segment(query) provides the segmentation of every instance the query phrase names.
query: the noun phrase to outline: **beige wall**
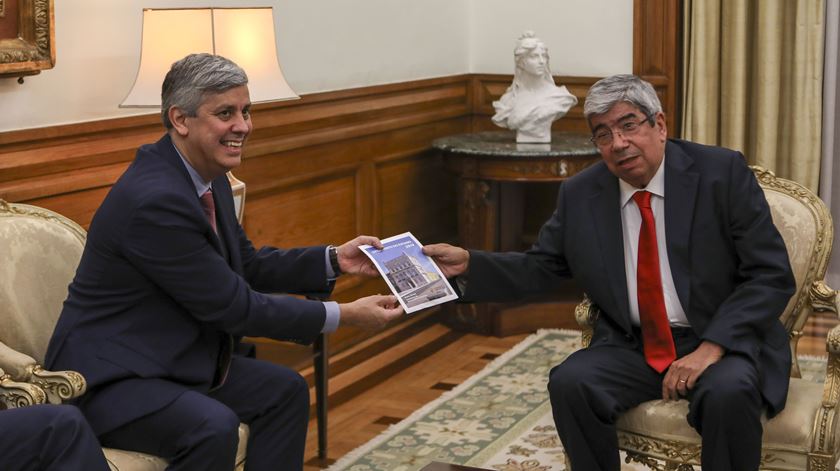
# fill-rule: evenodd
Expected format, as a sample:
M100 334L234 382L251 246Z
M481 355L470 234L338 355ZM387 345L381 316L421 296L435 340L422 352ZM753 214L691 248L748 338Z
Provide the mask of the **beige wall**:
M517 2L502 0L250 0L247 6L274 6L279 57L289 84L301 94L472 72L493 73L512 73L512 46L523 29L534 29L550 49L553 74L588 76L630 71L632 56L632 0L532 0ZM57 67L27 79L22 86L12 79L0 79L0 131L38 127L146 113L150 111L117 109L133 81L139 58L142 7L203 6L243 6L246 2L230 0L60 0L55 2ZM589 31L598 28L597 46Z
M470 0L468 22L470 26L469 65L470 72L491 73L513 73L513 51L516 40L524 30L533 30L549 49L551 70L554 75L589 76L599 77L619 73L632 73L633 23L633 0Z

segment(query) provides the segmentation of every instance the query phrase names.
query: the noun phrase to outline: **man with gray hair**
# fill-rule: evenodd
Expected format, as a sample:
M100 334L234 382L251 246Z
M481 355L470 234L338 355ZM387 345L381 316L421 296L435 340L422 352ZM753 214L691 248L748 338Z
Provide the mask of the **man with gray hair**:
M549 389L555 423L574 470L620 470L615 422L619 414L647 400L688 398L690 404L688 422L702 435L702 469L746 471L759 469L763 411L771 417L784 409L791 361L786 332L778 318L796 288L785 245L773 223L764 194L740 152L667 138L666 120L653 86L633 75L615 75L596 82L587 95L584 112L602 160L561 184L556 210L542 228L534 246L525 253L495 253L467 250L443 244L425 246L425 253L434 257L446 276L462 276L463 301L510 301L531 293L551 292L559 280L572 276L601 310L589 347L575 352L550 372Z
M257 359L240 340L244 336L259 336L310 344L321 332L333 332L340 323L375 329L403 314L395 297L376 295L341 304L274 294L323 295L331 291L336 277L344 272L377 277L377 271L358 247L361 243L382 247L377 237L360 236L337 247L323 246L283 250L271 247L255 249L237 221L227 172L240 164L245 143L252 129L246 73L229 59L209 54L192 54L173 64L162 85L162 116L167 132L157 143L140 147L133 162L112 188L93 218L83 255L46 354L47 367L80 371L87 379L88 391L76 402L105 446L149 453L169 460L168 470L228 470L234 469L240 421L249 425L246 470L301 469L309 414L308 385L296 371Z

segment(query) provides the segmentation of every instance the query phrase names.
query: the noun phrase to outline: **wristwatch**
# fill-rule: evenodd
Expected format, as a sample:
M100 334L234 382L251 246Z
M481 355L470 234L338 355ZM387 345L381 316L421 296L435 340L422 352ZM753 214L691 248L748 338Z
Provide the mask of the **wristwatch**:
M335 246L330 245L328 248L328 252L329 260L331 267L336 277L342 274L342 271L338 260L337 249Z

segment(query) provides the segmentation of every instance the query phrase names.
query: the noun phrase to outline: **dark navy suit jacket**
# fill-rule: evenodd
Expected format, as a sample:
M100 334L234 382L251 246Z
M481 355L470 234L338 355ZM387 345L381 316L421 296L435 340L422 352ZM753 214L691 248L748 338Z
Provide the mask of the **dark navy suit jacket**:
M698 336L751 359L761 375L761 388L771 416L783 409L787 394L791 361L787 335L779 319L796 287L784 242L773 224L769 208L763 193L741 153L679 140L668 140L664 158L666 238L668 257L678 297L692 327ZM556 210L541 229L537 242L527 253L494 254L476 251L472 254L464 301L499 301L514 300L531 293L551 291L560 279L572 276L602 312L593 332L592 348L604 344L629 346L633 341L624 259L618 181L602 161L562 183Z
M216 374L220 345L231 335L237 340L246 335L309 343L319 334L325 322L325 308L321 302L265 293L324 294L332 290L327 278L323 246L299 249L254 248L236 220L230 186L224 175L212 182L220 237L213 231L203 211L193 183L168 134L154 144L141 147L131 165L112 188L93 218L83 255L48 348L45 363L49 369L81 371L88 383L88 392L77 402L98 435L166 406L186 390L208 392Z

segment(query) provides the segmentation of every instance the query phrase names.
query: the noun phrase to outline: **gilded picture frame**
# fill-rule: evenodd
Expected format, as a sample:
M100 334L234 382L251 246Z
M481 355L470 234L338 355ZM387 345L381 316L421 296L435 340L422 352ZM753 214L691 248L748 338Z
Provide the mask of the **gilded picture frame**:
M0 77L12 77L38 74L42 70L54 68L55 61L54 0L0 0L2 11L0 18Z

